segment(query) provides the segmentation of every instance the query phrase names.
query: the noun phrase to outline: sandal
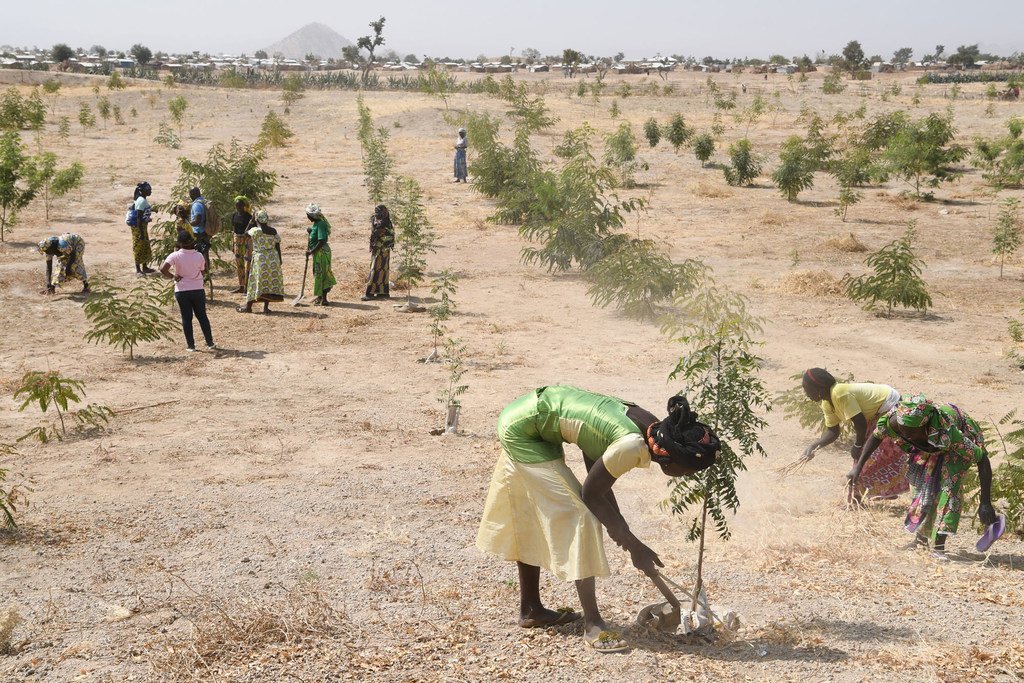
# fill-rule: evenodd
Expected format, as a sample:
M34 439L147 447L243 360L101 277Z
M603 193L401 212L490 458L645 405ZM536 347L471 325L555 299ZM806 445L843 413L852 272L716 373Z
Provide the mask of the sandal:
M234 309L239 313L251 313L251 311L242 306L238 306Z
M609 653L622 652L630 649L632 647L621 636L618 632L614 631L602 630L595 639L587 639L584 637L585 643L594 650L601 653Z
M556 610L558 615L554 620L546 621L531 619L520 622L520 626L524 628L544 628L564 625L575 622L581 618L581 615L570 608L566 607L561 607Z

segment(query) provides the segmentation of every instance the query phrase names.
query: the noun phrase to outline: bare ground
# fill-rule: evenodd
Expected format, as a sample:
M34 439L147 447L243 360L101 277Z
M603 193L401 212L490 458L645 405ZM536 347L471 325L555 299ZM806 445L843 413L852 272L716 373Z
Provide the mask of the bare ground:
M181 342L143 345L134 362L83 341L86 324L77 295L41 296L43 262L32 246L45 235L70 229L86 236L88 268L131 283L130 237L120 218L135 181L148 179L158 202L167 199L179 155L200 158L215 141L254 140L266 108L282 109L276 93L135 86L109 97L123 108L128 124L82 132L75 122L70 146L58 143L55 120L96 99L89 84L64 87L40 144L88 167L84 192L60 204L50 228L31 210L0 251L0 432L8 442L40 422L37 412L18 413L10 396L24 371L49 368L86 381L89 399L121 412L106 431L44 446L22 446L10 466L35 484L18 533L0 537L0 588L25 621L12 634L13 653L0 658L3 680L403 680L637 681L718 679L785 680L1017 680L1024 676L1022 542L1002 539L987 558L974 553L970 523L951 543L951 563L907 550L900 502L851 513L842 504L847 457L835 449L783 481L773 470L795 459L812 436L773 412L763 439L769 458L749 463L731 541L710 541L708 570L712 602L738 610L745 626L736 637L701 643L636 631L631 619L658 595L617 550L609 549L614 576L598 583L605 615L636 644L627 655L600 655L583 647L578 627L528 631L517 628L515 569L474 549L476 526L497 448L492 425L504 404L535 386L564 382L628 397L656 411L677 388L665 379L680 352L653 328L591 306L578 276L554 276L518 263L522 242L512 227L484 223L492 205L469 187L449 185L451 134L441 103L416 94L368 93L366 99L378 123L389 127L398 170L419 180L442 242L430 268L456 267L462 277L452 330L469 345L469 385L460 437L428 436L441 419L436 396L446 369L415 362L429 351L428 321L381 303L359 304L370 208L361 177L353 92L308 93L287 118L296 142L267 160L282 182L268 210L283 235L287 287L294 293L301 277L305 203L318 200L332 222L338 303L328 310L280 305L271 317L237 315L224 277L210 316L221 351L185 356ZM789 375L816 364L956 402L981 420L996 418L1021 402L1020 375L1004 358L1007 319L1016 312L1024 267L1015 260L1001 281L989 255L993 209L977 172L939 190L936 204L900 201L898 184L871 189L844 224L830 210L837 191L826 178L790 205L764 180L755 188L727 188L719 172L663 145L643 152L652 210L634 230L669 244L674 257L701 256L765 318L764 377L772 391L790 388ZM991 118L980 98L950 101L941 86L924 87L922 105L912 108L910 80L899 97L882 103L879 82L830 97L781 77L721 76L723 87L749 81L751 93L778 94L784 111L751 126L755 148L772 156L792 132L802 103L826 112L905 107L919 115L953 105L962 140L995 134L1017 105L997 102ZM844 247L851 232L872 251L897 235L909 218L919 220L920 248L935 303L934 316L879 319L814 284L862 271L863 254ZM660 509L666 482L656 471L631 473L616 486L628 521L665 561L667 575L688 581L696 556L682 523ZM690 124L706 130L713 114L698 90L704 77L679 73L675 96L621 98L622 117L635 125L682 111ZM571 98L558 77L529 76L545 86L559 125L538 142L548 152L561 132L583 120L610 132L609 101ZM167 150L151 142L169 98L179 93L190 100L183 150ZM576 604L571 586L545 579L542 588L551 606ZM500 102L460 94L451 107L501 112ZM744 134L727 114L727 142Z

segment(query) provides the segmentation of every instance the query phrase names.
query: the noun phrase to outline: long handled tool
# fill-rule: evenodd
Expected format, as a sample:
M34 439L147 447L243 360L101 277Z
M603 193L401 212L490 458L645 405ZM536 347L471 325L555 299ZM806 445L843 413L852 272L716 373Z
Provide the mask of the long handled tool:
M292 301L292 306L298 306L303 298L306 284L309 264L309 254L306 255L304 271L302 283L299 295Z
M641 609L636 618L637 623L645 626L650 625L664 632L674 633L681 623L680 601L671 588L673 588L692 600L693 596L689 591L662 574L658 572L650 578L666 598L667 602L652 604ZM696 602L706 611L708 618L716 620L727 630L734 631L739 627L739 621L735 614L730 611L721 617L711 609L703 595L699 594Z

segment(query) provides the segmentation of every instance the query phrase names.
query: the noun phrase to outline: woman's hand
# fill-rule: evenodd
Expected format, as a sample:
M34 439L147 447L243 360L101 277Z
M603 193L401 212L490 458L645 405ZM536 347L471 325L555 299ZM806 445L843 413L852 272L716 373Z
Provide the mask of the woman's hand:
M802 456L802 460L807 461L812 460L819 444L815 443L808 446L804 451Z
M657 572L656 567L664 567L663 563L660 559L656 552L635 538L628 548L634 567L649 576L654 576Z
M857 444L852 444L850 452L851 456L854 460L858 460L861 454L863 449L863 445L858 446Z
M985 526L989 526L997 521L997 516L991 504L983 503L978 507L978 515L980 520Z
M173 279L175 283L179 283L182 279L182 277L178 275L174 275Z

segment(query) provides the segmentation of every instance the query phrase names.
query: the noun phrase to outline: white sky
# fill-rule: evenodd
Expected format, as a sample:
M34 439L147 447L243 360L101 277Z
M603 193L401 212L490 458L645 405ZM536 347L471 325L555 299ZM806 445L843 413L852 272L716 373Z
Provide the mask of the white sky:
M897 47L913 46L916 59L943 43L948 53L960 44L980 43L983 51L1007 54L1024 49L1024 0L989 0L984 2L865 0L857 3L802 0L647 0L638 3L604 0L504 0L440 3L417 0L385 0L375 3L329 0L167 0L148 3L138 0L0 0L0 44L48 47L58 41L85 48L98 43L110 49L124 49L140 41L155 51L254 52L314 20L326 24L351 40L369 32L367 23L383 14L387 19L385 48L434 56L473 57L482 53L493 57L530 47L552 55L569 46L588 54L611 55L622 50L628 57L652 56L656 53L724 57L764 57L774 53L790 56L820 52L838 53L848 40L859 39L867 56L878 53L888 58Z

